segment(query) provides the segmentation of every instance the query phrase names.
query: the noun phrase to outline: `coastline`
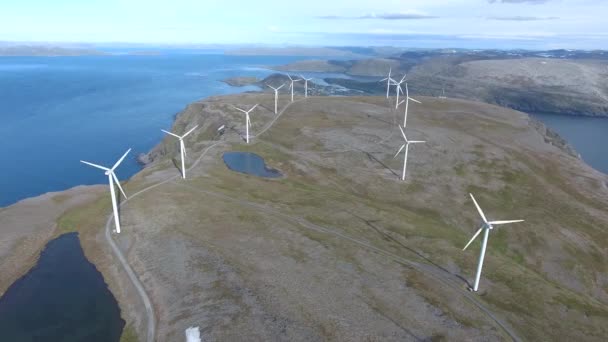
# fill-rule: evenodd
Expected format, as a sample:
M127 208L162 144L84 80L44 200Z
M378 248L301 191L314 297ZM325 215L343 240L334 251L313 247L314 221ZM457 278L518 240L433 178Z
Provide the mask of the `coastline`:
M127 326L131 326L137 331L139 336L146 336L142 331L145 324L145 319L142 314L144 311L138 297L121 266L114 261L115 257L111 252L110 247L104 240L105 230L99 230L100 226L106 227L100 221L105 221L109 208L107 204L102 204L97 208L99 216L95 218L85 227L72 228L80 233L82 246L86 256L97 268L101 273L120 306L121 315L127 322ZM86 200L76 201L70 201L70 205L55 213L54 219L57 224L46 230L51 232L42 236L40 241L36 241L35 245L38 246L35 253L30 252L30 259L19 267L21 276L15 275L9 285L28 271L38 258L39 253L48 241L69 229L65 221L63 214L81 206L87 206L96 201L107 202L106 186L101 185L81 186L63 191L45 194L37 197L22 200L14 205L1 209L0 215L23 202L27 203L31 201L53 201L54 197L67 196L77 196L80 191L87 193L93 188L95 194ZM151 177L149 168L154 168L166 153L166 141L163 139L154 146L145 156L157 154L145 168L146 172L139 171L128 180L127 186L131 189L135 188L139 189L158 181L158 175ZM174 119L173 127L181 127L191 116L204 110L207 102L233 96L241 96L242 94L232 95L214 96L194 102L186 106L184 110L177 114ZM529 114L525 114L530 118L529 125L534 128L544 137L546 142L573 156L566 141L562 139L567 145L560 144L560 139L556 145L546 140L554 141L555 137L545 125L541 123L543 129L538 129L538 124ZM129 258L131 264L135 263L134 270L141 277L137 265L144 261ZM212 136L212 130L207 130L202 134L208 138ZM154 170L154 172L166 175L167 170ZM121 246L125 246L125 241L117 241ZM132 245L134 241L127 241L127 245ZM153 306L157 311L157 305Z

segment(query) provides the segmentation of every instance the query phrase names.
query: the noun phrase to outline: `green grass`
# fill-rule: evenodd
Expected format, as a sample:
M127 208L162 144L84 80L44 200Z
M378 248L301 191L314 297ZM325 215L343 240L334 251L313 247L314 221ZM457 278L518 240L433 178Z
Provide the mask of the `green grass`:
M104 221L111 209L110 199L106 196L101 196L92 202L75 208L65 212L64 214L60 216L57 222L57 231L58 235L70 232L81 232L84 230L103 227Z
M120 342L138 342L139 340L137 334L135 330L131 324L130 324L124 327L122 334L120 338Z

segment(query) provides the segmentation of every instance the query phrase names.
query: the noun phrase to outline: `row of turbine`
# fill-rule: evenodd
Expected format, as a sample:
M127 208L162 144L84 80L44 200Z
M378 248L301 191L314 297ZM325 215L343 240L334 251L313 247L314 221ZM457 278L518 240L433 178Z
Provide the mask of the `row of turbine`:
M398 126L405 142L396 153L394 159L398 156L401 151L405 149L402 178L403 181L405 178L408 154L410 144L424 143L425 141L408 140L404 130L407 125L408 105L410 100L420 104L420 102L410 97L406 82L405 100L399 101L399 93L403 94L401 86L405 80L405 76L398 82L391 78L391 70L389 70L389 76L381 81L387 80L387 99L390 94L390 85L396 85L396 109L401 104L406 103L403 128ZM478 291L479 283L485 255L489 233L494 227L494 225L502 225L512 223L523 222L523 220L493 221L487 221L486 216L471 193L470 196L474 203L483 222L481 227L463 249L466 250L471 243L478 237L483 229L484 233L481 249L474 285L472 291ZM114 172L132 149L128 149L123 155L111 168L109 168L81 160L81 162L99 169L103 170L108 177L109 181L116 232L120 234L120 224L118 208L114 186L116 184L126 199L126 194L122 188L118 179ZM180 147L181 167L182 178L186 179L185 158L187 155L184 139L199 126L197 125L181 136L164 130L163 132L179 139ZM251 125L250 114L258 105L258 103L248 110L244 110L234 106L234 108L244 113L246 117L245 128L246 126L246 142L249 143L249 129ZM291 100L293 103L294 87L294 82L305 80L305 97L307 97L307 82L311 79L302 78L302 80L294 79L288 75L290 80ZM277 88L267 85L275 91L275 114L278 114L278 91L286 84L283 84Z
M395 92L396 94L395 109L404 102L406 103L403 130L400 125L399 128L405 141L405 143L396 154L394 158L405 148L405 152L402 179L404 181L407 162L409 144L424 143L424 141L412 141L407 139L404 129L406 129L409 100L420 104L422 103L410 97L405 76L398 82L391 77L392 69L390 67L388 76L379 82L387 81L387 90L386 97L389 98L391 85L396 86ZM476 272L475 281L472 290L477 292L479 287L480 278L483 266L490 229L491 231L495 225L502 225L514 223L524 222L524 220L512 220L488 221L483 211L477 202L473 194L469 193L472 200L482 220L482 226L476 232L468 243L464 246L463 251L467 249L472 242L480 235L483 230L484 233ZM405 81L406 93L405 91L406 100L399 101L399 95L403 93L401 86Z
M126 199L128 198L121 185L114 171L122 162L132 149L130 147L117 162L110 168L99 165L89 162L81 160L81 163L83 163L99 169L103 170L109 179L109 183L116 231L116 233L120 233L120 224L118 208L114 186L114 182L116 184L125 198ZM181 136L175 134L164 130L160 130L163 132L179 139L181 160L182 168L181 167L182 178L186 179L185 158L187 154L184 142L184 139L196 129L199 126L197 125Z
M115 221L116 233L121 233L118 206L115 191L115 184L117 185L120 191L126 199L128 198L121 185L114 171L122 162L132 149L129 148L117 162L110 168L99 165L89 162L81 160L81 163L103 170L108 177L112 202L114 221ZM181 170L182 178L185 179L186 175L185 160L187 153L184 142L184 139L194 131L199 126L197 125L181 136L165 130L161 129L161 131L178 139L179 139L180 148ZM313 78L306 78L301 75L303 79L294 79L289 75L287 75L291 81L290 85L291 93L291 102L294 102L294 82L305 80L305 97L308 97L308 82ZM246 142L249 143L249 129L251 125L250 114L258 105L257 104L247 111L234 106L234 108L244 113L246 117ZM278 90L282 88L286 84L283 84L277 88L267 85L275 91L275 114L279 113L277 109L278 103Z
M404 181L405 179L409 149L410 144L414 144L425 143L425 141L409 140L406 135L404 130L406 130L409 105L410 100L417 103L422 104L421 102L409 96L409 92L406 80L406 76L405 74L399 82L398 82L391 77L392 69L390 67L388 76L379 82L387 81L387 92L386 97L389 98L390 94L390 89L391 85L396 86L395 90L396 96L395 104L395 108L398 109L399 105L405 103L404 119L403 124L403 128L400 126L398 126L400 130L405 142L400 148L395 155L393 159L397 157L402 150L404 150L404 158L402 175L401 180ZM401 86L405 82L406 93L405 91L406 100L399 101L399 97L400 93L403 94L403 90Z

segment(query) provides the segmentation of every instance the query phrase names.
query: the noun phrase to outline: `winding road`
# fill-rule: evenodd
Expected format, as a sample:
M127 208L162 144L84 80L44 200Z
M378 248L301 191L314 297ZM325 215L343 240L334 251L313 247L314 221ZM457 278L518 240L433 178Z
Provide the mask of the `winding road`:
M155 341L156 325L156 319L153 306L150 299L138 277L128 263L126 258L112 237L112 232L113 212L108 215L105 227L105 237L114 254L119 261L126 272L135 289L136 289L145 307L147 318L146 341L151 342ZM161 182L152 185L138 191L120 203L120 208L123 208L130 201L142 194L164 184L178 179L181 175L177 174ZM188 169L192 169L196 167L207 153L213 148L225 142L217 141L203 150L201 154ZM269 129L289 107L292 103L289 103L256 135L261 135ZM298 99L296 102L303 101Z
M263 211L269 214L294 222L303 227L335 236L390 258L394 261L407 265L429 276L456 291L462 295L502 329L513 341L521 341L517 334L480 302L475 295L462 288L462 280L455 279L454 275L448 274L437 266L410 260L357 239L340 232L336 229L316 225L300 217L288 215L266 205L235 198L229 196L200 189L195 190L208 195L215 196ZM147 317L147 326L146 341L151 342L155 341L156 325L156 319L153 306L141 282L128 263L122 252L112 237L112 213L109 213L105 227L105 236L114 254L125 270L145 306ZM174 181L182 176L176 175L138 191L119 204L121 208L139 195L166 183ZM275 117L258 132L256 138L268 131L292 104L288 103ZM226 142L218 141L204 149L201 154L188 169L194 169L206 154L213 148ZM175 182L176 185L193 189L182 182ZM305 99L299 99L294 102L299 102Z

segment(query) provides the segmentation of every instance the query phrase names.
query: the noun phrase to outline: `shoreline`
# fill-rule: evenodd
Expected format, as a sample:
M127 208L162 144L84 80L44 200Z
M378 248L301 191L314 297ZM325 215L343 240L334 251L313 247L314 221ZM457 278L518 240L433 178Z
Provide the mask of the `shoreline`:
M130 326L140 332L143 322L142 311L137 308L141 305L134 299L131 284L127 282L127 278L119 275L125 271L114 262L115 256L107 253L111 247L102 240L106 229L100 230L93 226L91 230L86 227L79 227L76 231L80 233L82 247L86 257L98 270L103 276L108 287L118 302L121 312L121 317L126 321L125 330ZM53 198L78 189L87 192L89 187L98 188L93 199L85 203L80 202L65 209L56 217L56 221L60 220L65 212L70 211L81 205L86 205L92 202L107 199L107 190L103 184L90 186L78 186L66 190L44 194L39 196L23 199L10 206L0 209L0 215L12 207L42 198ZM48 242L65 232L59 224L55 224L50 230L51 234L43 238L44 242L34 253L30 254L35 257L32 262L21 265L22 273L9 282L9 286L17 279L29 271L38 259L40 252ZM203 103L214 98L222 98L234 96L241 96L242 94L211 96L189 104L174 117L173 126L179 121L182 115L188 112L192 106ZM128 179L128 184L143 181L143 184L152 184L153 181L142 180L141 172L152 165L162 157L154 160ZM545 124L535 119L531 114L525 113L530 119L530 126L537 129L534 119L548 131L551 131ZM164 139L161 139L154 147L147 152L145 156L162 148ZM563 146L553 145L567 152ZM546 139L548 134L539 131ZM107 213L101 217L106 218ZM134 272L138 274L136 267ZM477 102L473 101L464 100L468 102ZM119 245L121 241L116 241ZM591 168L595 171L602 172Z

